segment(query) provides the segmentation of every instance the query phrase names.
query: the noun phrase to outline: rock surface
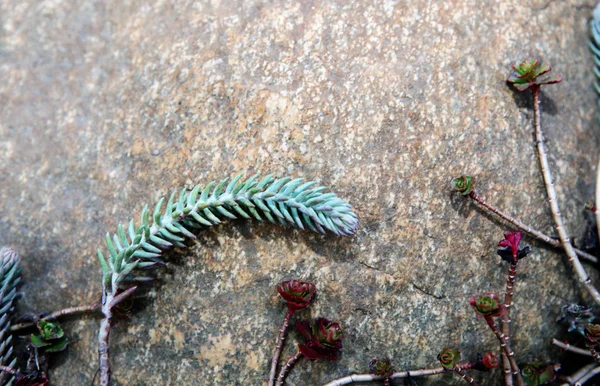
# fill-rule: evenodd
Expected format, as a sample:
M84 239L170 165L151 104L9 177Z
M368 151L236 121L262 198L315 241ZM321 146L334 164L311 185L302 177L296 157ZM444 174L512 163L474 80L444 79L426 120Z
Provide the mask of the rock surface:
M343 375L366 372L369 359L390 354L398 370L437 367L436 355L443 346L458 347L467 359L497 347L492 335L468 308L468 297L487 290L503 293L506 268L494 251L506 228L477 211L473 205L447 191L450 177L466 173L478 176L478 190L495 204L548 234L554 234L534 147L530 98L517 96L503 83L511 63L527 55L541 55L563 76L565 82L543 89L543 121L561 206L572 235L583 234L582 203L593 197L599 137L587 23L594 5L593 1L370 1L125 1L106 6L102 1L0 1L0 244L12 245L23 256L24 282L20 311L47 311L99 300L100 276L94 252L105 234L171 190L246 171L315 178L352 203L362 222L357 236L343 239L300 232L266 224L232 222L201 234L195 246L173 258L158 284L143 292L130 319L117 323L111 336L114 385L264 385L284 306L274 290L277 282L295 277L316 282L319 292L315 305L297 316L322 316L339 320L345 328L344 353L338 362L300 363L289 376L289 385L319 385ZM535 251L520 267L515 302L513 344L520 360L562 360L562 355L547 342L564 331L553 322L565 301L591 301L576 283L564 256L526 238ZM51 374L56 385L88 385L96 370L96 336L99 318L88 317L64 323L72 345L54 361ZM460 379L449 375L419 381L419 385L460 384ZM501 371L474 375L483 384L500 384ZM297 334L291 334L283 356L291 355Z

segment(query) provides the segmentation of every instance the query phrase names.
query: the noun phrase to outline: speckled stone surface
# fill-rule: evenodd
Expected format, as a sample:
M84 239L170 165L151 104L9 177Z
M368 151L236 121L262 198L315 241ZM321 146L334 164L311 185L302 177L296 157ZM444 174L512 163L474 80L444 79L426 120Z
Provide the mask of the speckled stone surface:
M370 359L390 354L399 370L437 366L436 355L445 345L461 349L467 359L497 346L490 332L474 317L466 301L473 293L504 290L505 268L494 251L505 229L447 190L450 177L464 173L477 175L479 189L490 201L546 233L554 234L533 142L531 103L511 92L504 82L510 64L525 55L543 55L564 78L564 83L544 88L542 103L550 157L567 226L574 236L583 233L582 203L592 197L599 141L591 58L587 46L587 24L593 1L341 1L124 1L109 5L99 1L0 1L0 244L11 245L23 255L25 296L19 309L45 311L99 300L100 276L94 253L106 233L173 189L243 172L298 176L318 180L352 203L362 222L356 237L341 239L294 231L267 224L233 222L203 233L190 250L173 256L159 283L143 293L130 320L118 322L111 335L114 385L263 385L284 308L274 289L279 281L296 277L317 283L319 294L314 306L297 317L322 316L339 320L345 328L344 352L338 362L301 362L289 377L289 385L320 385L342 375L365 372ZM577 301L582 296L564 256L526 238L535 251L520 267L515 302L513 344L520 360L563 358L547 341L562 330L553 323L565 301ZM90 317L65 323L71 346L54 361L51 374L56 385L88 385L96 370L96 336L99 320ZM484 385L500 384L499 370L475 376ZM419 381L419 385L460 383L456 377L448 376ZM292 333L283 356L290 356L297 335Z

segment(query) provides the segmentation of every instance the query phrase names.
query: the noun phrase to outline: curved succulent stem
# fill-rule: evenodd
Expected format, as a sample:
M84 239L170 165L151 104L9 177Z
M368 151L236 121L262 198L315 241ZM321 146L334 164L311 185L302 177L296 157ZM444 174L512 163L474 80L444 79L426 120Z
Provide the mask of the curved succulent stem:
M471 191L468 196L469 197L479 204L479 206L493 213L508 223L512 225L521 231L553 247L564 249L564 247L560 241L552 238L549 236L527 225L497 208L488 202L474 191ZM574 248L575 253L582 258L594 263L598 263L598 259L594 256L581 250Z
M283 320L278 339L274 355L273 355L269 377L269 381L268 385L271 386L275 385L277 367L283 346L283 343L285 339L290 319L294 312L294 310L288 309Z
M13 356L12 335L10 329L10 316L14 310L14 302L17 294L16 287L20 281L21 267L21 259L15 251L7 247L0 248L0 310L0 349L0 364L3 370L0 374L0 385L9 384L14 380L13 373L7 369L16 370L17 358L11 359Z
M277 381L277 386L283 386L285 378L291 369L303 356L303 354L299 351L297 351L286 363L282 368L279 374Z
M165 263L161 259L164 251L174 246L185 247L185 239L196 238L193 231L219 224L224 220L240 218L262 220L321 233L329 232L339 236L353 235L358 226L358 218L349 204L332 193L324 193L325 187L315 186L315 182L304 183L301 178L294 179L284 178L276 179L269 175L259 180L257 174L244 181L239 174L230 181L226 179L203 186L199 185L190 190L184 189L171 194L165 206L163 199L159 200L152 214L146 205L143 209L138 227L132 219L126 227L119 225L116 234L106 236L107 259L99 248L98 258L102 271L103 294L102 309L104 316L99 335L100 385L105 386L110 382L109 342L110 328L113 308L126 297L131 295L135 283L151 281L152 277L143 273Z
M595 288L575 252L568 235L564 227L561 214L559 207L553 180L551 174L544 144L544 138L541 127L540 114L540 98L539 96L540 90L539 86L533 87L534 122L536 142L541 169L556 230L559 236L562 245L575 272L596 303L600 304L600 292Z

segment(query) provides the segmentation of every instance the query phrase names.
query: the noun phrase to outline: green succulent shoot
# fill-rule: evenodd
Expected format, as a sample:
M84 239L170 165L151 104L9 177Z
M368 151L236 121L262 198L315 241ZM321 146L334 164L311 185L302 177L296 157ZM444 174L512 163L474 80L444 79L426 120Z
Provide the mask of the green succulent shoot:
M451 181L452 190L457 192L465 196L470 194L474 187L475 183L475 178L471 176L464 175L453 179Z
M460 351L453 349L449 348L445 348L438 354L438 359L441 363L444 368L450 370L456 367L460 363L461 357Z
M482 295L473 297L469 302L475 311L478 318L489 318L496 317L504 315L505 311L504 305L500 303L497 295L492 293Z
M34 348L43 348L45 352L59 352L65 350L68 343L63 330L57 322L50 322L41 320L36 324L40 334L38 335L31 334L31 343Z
M521 366L521 373L525 386L535 386L547 384L551 382L556 378L555 367L556 366L552 365L546 366L544 367L539 364L535 363L533 364L525 364Z
M519 91L524 91L532 87L547 84L559 83L563 80L559 74L550 74L551 68L549 65L540 62L540 60L535 58L527 58L512 66L512 70L507 79L507 82L511 84Z

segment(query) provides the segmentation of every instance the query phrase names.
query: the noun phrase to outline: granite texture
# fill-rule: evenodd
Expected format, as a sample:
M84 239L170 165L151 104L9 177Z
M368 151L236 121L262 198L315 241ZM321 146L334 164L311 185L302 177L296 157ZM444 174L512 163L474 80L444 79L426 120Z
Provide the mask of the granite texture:
M436 355L445 345L461 349L467 359L497 346L491 333L473 315L466 300L483 290L503 292L506 268L494 251L505 229L447 190L450 177L466 173L478 176L478 190L500 207L547 233L554 234L533 142L531 101L516 95L504 83L511 63L526 55L543 55L564 78L564 83L543 89L543 120L559 198L568 228L574 236L583 233L582 203L592 197L599 141L587 25L593 1L352 1L124 1L120 2L0 0L0 244L12 245L23 256L24 282L20 311L46 311L99 300L100 276L94 253L106 233L173 189L246 171L315 178L352 203L362 222L356 237L341 239L242 221L222 225L203 233L189 250L173 255L158 284L140 294L132 317L115 325L112 337L114 385L263 385L284 308L274 289L277 283L290 277L314 281L320 291L313 307L297 316L322 316L339 320L345 328L344 352L338 362L301 362L289 377L289 385L320 385L339 376L366 371L370 359L390 354L398 370L437 366ZM548 343L552 336L564 336L554 321L566 301L590 300L576 283L564 256L527 239L534 251L521 266L516 290L513 344L520 360L561 360L562 354ZM96 336L99 320L89 317L65 323L71 348L54 359L51 374L55 385L88 385L96 370ZM458 378L446 376L419 381L419 385L460 384ZM474 376L484 385L500 384L498 371ZM283 355L291 354L296 334L292 333Z

